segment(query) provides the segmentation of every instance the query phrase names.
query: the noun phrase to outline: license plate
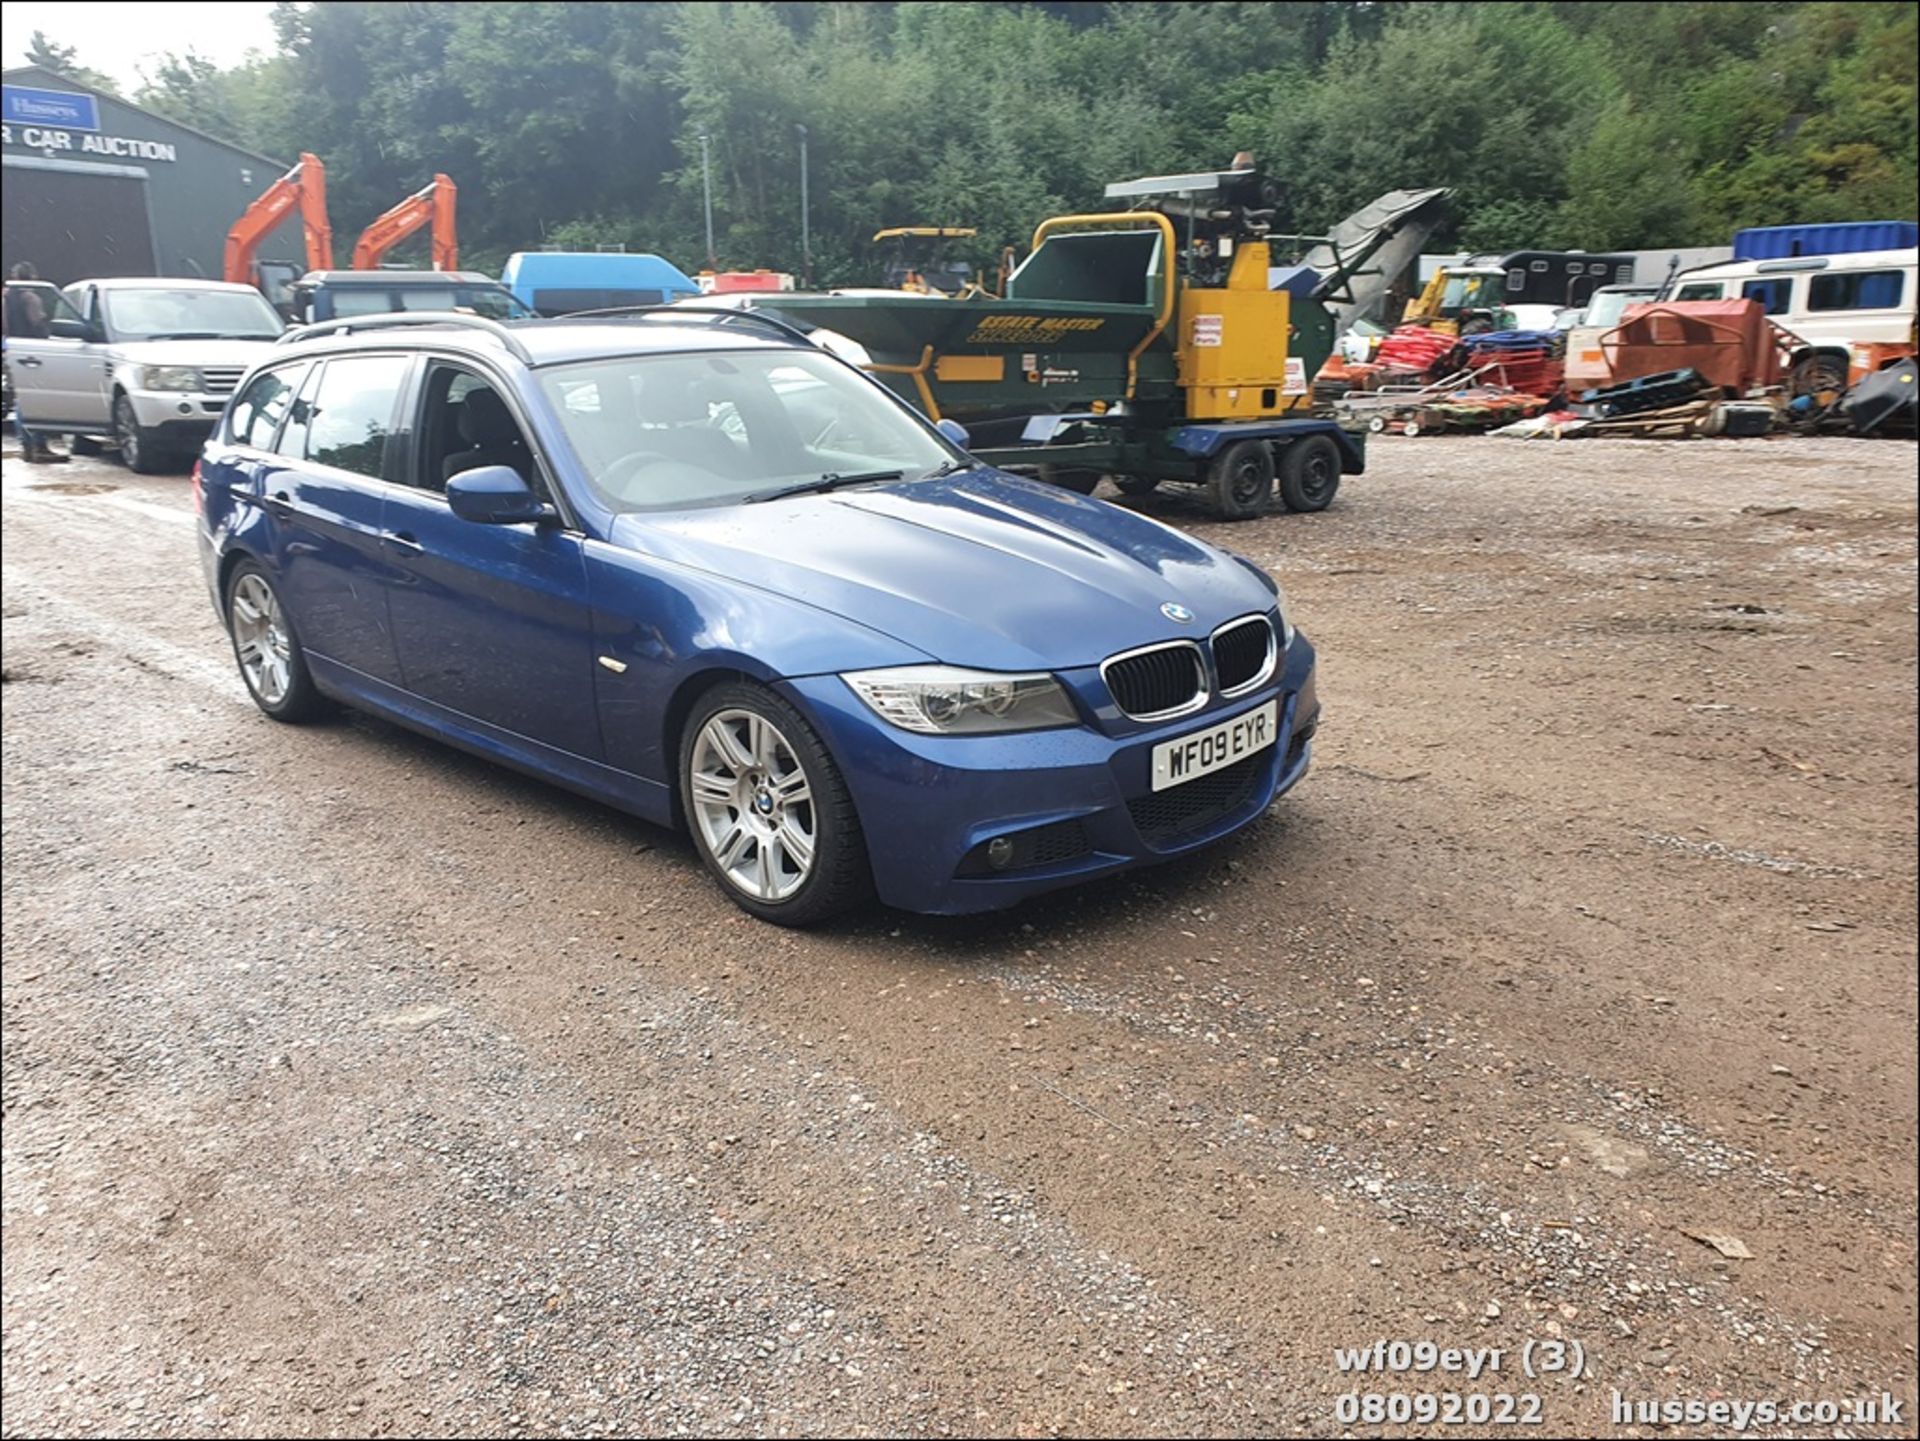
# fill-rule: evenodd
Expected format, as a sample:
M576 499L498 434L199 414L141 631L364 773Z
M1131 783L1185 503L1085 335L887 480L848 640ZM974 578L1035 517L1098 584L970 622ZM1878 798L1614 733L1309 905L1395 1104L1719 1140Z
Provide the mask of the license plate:
M1277 700L1209 728L1153 747L1152 754L1152 791L1162 791L1226 767L1276 743L1279 708Z

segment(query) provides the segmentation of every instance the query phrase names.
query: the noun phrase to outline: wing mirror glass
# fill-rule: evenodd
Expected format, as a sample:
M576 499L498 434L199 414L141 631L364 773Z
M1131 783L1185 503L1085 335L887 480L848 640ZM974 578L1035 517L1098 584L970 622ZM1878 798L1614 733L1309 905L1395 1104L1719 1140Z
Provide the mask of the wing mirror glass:
M481 466L457 474L446 482L445 494L453 513L460 518L480 524L509 524L544 521L555 513L536 497L523 477L510 466Z

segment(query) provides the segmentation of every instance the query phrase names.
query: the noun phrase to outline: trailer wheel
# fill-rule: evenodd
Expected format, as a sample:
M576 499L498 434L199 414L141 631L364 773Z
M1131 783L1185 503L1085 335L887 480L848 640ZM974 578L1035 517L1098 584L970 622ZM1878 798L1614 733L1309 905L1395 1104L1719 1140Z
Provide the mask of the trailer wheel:
M1041 480L1081 495L1090 495L1100 482L1102 472L1091 469L1053 465L1040 465L1037 473Z
M1275 469L1273 454L1268 441L1245 440L1226 447L1214 459L1208 472L1208 492L1211 508L1217 517L1224 520L1253 519L1268 513L1272 504Z
M1124 496L1139 497L1154 493L1159 483L1158 479L1150 476L1126 475L1118 475L1111 477L1116 488Z
M1328 435L1318 434L1298 439L1284 448L1279 462L1279 492L1281 500L1288 510L1296 512L1316 512L1326 509L1337 493L1341 474L1341 459L1336 443Z
M1846 358L1829 352L1813 352L1800 359L1792 368L1790 375L1790 391L1795 396L1835 394L1846 389L1848 370Z

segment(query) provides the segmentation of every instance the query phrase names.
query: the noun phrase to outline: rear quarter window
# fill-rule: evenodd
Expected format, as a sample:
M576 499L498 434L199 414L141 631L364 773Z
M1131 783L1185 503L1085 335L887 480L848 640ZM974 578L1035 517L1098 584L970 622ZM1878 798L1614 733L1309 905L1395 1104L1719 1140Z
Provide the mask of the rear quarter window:
M1830 273L1815 275L1811 281L1807 307L1809 311L1832 311L1893 309L1900 306L1905 290L1905 273L1897 269Z
M264 450L271 450L281 421L293 399L306 366L301 364L281 368L259 375L233 403L228 412L228 435L236 443Z

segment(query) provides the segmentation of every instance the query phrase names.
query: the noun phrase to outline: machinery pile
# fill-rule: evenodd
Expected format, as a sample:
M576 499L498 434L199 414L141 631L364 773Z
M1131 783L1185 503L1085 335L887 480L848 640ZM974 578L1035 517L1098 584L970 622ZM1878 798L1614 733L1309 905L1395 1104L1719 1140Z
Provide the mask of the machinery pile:
M1491 430L1512 436L1758 436L1778 430L1846 430L1856 434L1911 434L1915 428L1915 226L1909 221L1757 227L1735 234L1732 261L1680 271L1677 255L1662 283L1634 284L1631 256L1539 251L1441 264L1390 334L1354 332L1313 381L1315 405L1353 427L1415 435L1454 430ZM1557 297L1558 308L1533 303Z
M1371 362L1346 362L1339 373L1347 388L1331 400L1334 411L1346 421L1378 432L1391 430L1411 436L1446 431L1484 430L1540 414L1548 408L1562 388L1563 347L1553 332L1513 330L1457 336L1417 324L1403 325L1381 340Z

